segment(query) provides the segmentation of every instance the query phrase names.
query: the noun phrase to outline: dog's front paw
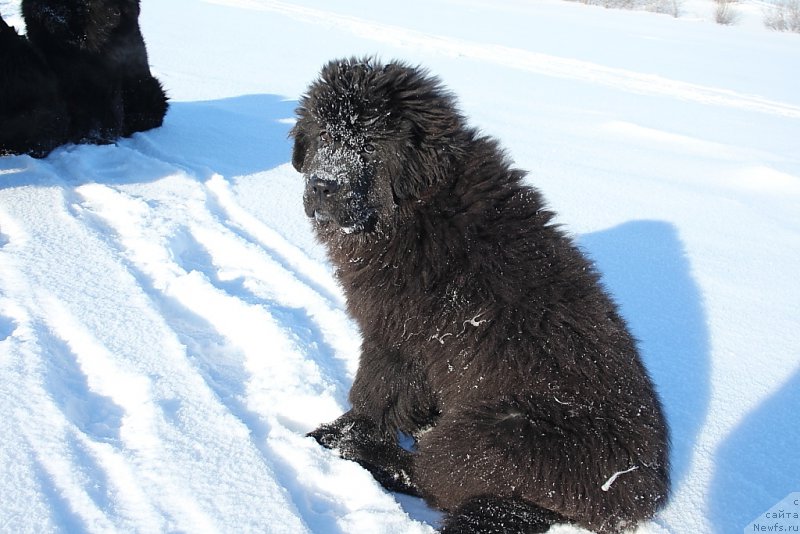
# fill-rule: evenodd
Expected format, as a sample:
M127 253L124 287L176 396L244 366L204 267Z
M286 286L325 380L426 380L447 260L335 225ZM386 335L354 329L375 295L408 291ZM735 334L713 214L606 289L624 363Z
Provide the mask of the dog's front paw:
M389 490L418 496L419 492L413 481L413 461L411 453L400 448L394 440L390 440L380 433L376 424L367 418L348 412L332 423L326 424L307 434L323 446L336 451L340 457L357 462L371 473L376 480Z
M351 439L348 435L352 432L354 425L353 421L343 425L337 424L340 421L338 420L331 423L322 425L315 430L307 434L308 437L312 437L321 445L330 449L339 449Z

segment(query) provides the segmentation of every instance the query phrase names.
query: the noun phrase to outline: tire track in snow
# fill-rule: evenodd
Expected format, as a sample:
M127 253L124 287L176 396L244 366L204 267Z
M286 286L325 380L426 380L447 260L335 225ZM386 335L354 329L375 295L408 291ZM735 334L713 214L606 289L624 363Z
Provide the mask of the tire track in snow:
M0 213L8 243L0 251L0 290L15 303L25 303L26 323L15 316L13 336L1 343L15 342L11 364L18 367L11 393L3 392L3 409L12 428L37 429L22 436L27 443L21 449L35 451L21 478L39 481L34 495L61 499L44 506L64 517L26 519L40 526L64 521L90 531L219 531L227 529L211 518L224 518L243 530L256 530L269 523L275 531L301 532L305 530L281 488L276 485L265 460L254 450L247 429L218 405L200 377L189 366L182 346L169 332L113 250L109 250L107 236L93 232L82 208L69 205L68 199L77 198L68 185L50 174L51 164L37 161L21 180L29 184L0 189L0 200L9 213ZM96 422L83 404L106 407L107 415ZM77 149L86 154L102 153L93 147ZM102 480L106 490L95 488L93 480ZM249 467L245 473L236 468L241 462ZM15 343L23 335L25 344Z
M287 443L315 468L340 462L302 436L318 422L333 418L342 411L347 384L333 386L326 377L334 373L324 365L331 355L314 358L318 347L303 347L301 331L308 327L294 315L283 325L277 318L281 300L294 307L308 301L322 305L327 301L294 279L258 247L241 239L220 222L209 206L202 183L181 174L162 180L159 189L183 190L183 202L169 202L143 194L139 187L112 187L96 184L78 187L83 209L107 226L105 233L116 235L121 252L157 304L173 330L177 332L206 381L233 416L248 426L252 441L272 467L282 487L286 488L306 525L331 531L325 510L336 508L341 482L327 478L315 479L312 490L298 482L297 457L289 457L273 444ZM344 318L342 311L321 310L322 319L335 324ZM397 505L387 495L379 494L388 513L398 514ZM365 510L353 510L356 516Z
M243 240L259 247L278 265L304 286L303 295L310 295L309 288L313 293L314 308L334 308L341 307L343 295L328 271L321 265L307 256L303 251L272 228L260 221L237 203L230 185L226 178L213 170L195 165L180 155L167 154L143 136L137 138L129 143L143 158L168 166L173 173L177 168L204 185L208 198L207 207L220 223ZM355 365L350 370L355 373Z
M150 525L140 523L137 527L145 531L154 528L162 530L172 523L193 531L207 531L215 528L214 521L180 482L168 470L161 451L165 440L162 409L154 390L158 388L144 372L129 369L102 345L94 337L56 298L46 296L41 298L43 309L47 310L45 318L47 330L38 334L49 354L52 348L61 345L60 369L54 367L48 389L66 408L67 417L80 431L75 442L77 451L86 451L72 456L84 459L74 463L78 466L98 465L89 478L95 485L104 478L111 479L115 488L106 495L91 488L103 500L115 495L122 510L134 510L127 517L131 526L147 518ZM157 487L166 495L152 503L146 501L138 485ZM134 453L143 462L151 465L133 474L122 456ZM114 509L109 502L97 504L101 510ZM139 517L145 503L149 513ZM126 503L133 496L137 497L134 503ZM75 404L92 404L80 408ZM95 458L94 454L103 451L102 455ZM84 458L93 458L95 462L88 462ZM101 414L106 416L99 420L95 418ZM72 365L72 371L63 368ZM114 447L101 447L105 443Z
M106 307L119 307L118 322L127 323L130 308L147 307L163 324L157 328L140 326L145 338L164 336L175 340L164 355L164 341L150 341L152 354L116 354L126 348L118 345L105 356L146 378L149 390L142 395L153 414L152 427L141 432L165 454L152 457L130 448L120 437L130 415L144 414L111 390L99 390L95 379L107 381L111 389L123 380L99 369L95 352L106 352L106 342L74 351L75 338L95 336L98 325L85 326L71 311L54 311L48 323L57 327L43 345L58 349L67 364L50 371L50 384L43 393L64 392L57 408L67 433L52 441L67 445L55 452L48 442L25 447L40 451L30 469L53 489L31 493L57 497L67 481L81 477L100 480L99 487L67 486L76 497L65 503L53 501L43 507L68 514L53 520L58 524L94 524L85 530L164 531L176 526L193 531L224 531L228 525L213 525L214 518L267 514L271 531L279 532L281 516L295 517L295 524L285 531L346 533L358 531L431 532L428 526L409 520L392 497L381 490L365 470L322 449L302 433L342 412L358 352L358 336L341 308L341 297L327 270L241 207L226 179L213 175L205 182L167 162L124 147L80 147L41 164L54 169L63 180L53 177L52 189L60 194L58 217L81 228L81 239L54 231L51 239L63 241L50 255L53 259L71 244L87 241L101 247L128 280ZM184 501L168 485L193 474L175 472L184 465L175 450L191 444L180 442L180 434L197 435L197 421L187 421L188 396L208 390L225 411L228 421L221 421L210 404L196 406L216 428L205 442L219 448L220 431L246 439L270 471L269 481L252 476L257 500L252 514L210 509L192 486L184 489L193 503L164 504L170 499ZM109 414L98 422L82 411L65 417L68 403L92 405ZM192 391L165 394L157 383L172 376ZM253 470L255 462L240 450L231 450L229 460ZM244 496L241 506L247 506L249 494L221 483L222 496ZM102 261L92 269L98 281L105 284L108 265ZM107 496L118 494L129 500L115 508ZM197 449L201 462L226 465ZM143 293L127 303L129 284ZM355 501L342 502L342 491L360 495ZM130 340L140 350L148 346L147 340ZM133 523L127 522L128 511L142 509L141 517L132 511ZM281 498L269 497L273 481ZM248 475L234 467L230 472L241 479ZM138 498L131 481L142 483ZM237 435L237 425L247 428L244 436ZM30 307L35 310L48 307L40 302ZM161 465L171 455L175 465ZM153 473L163 473L163 479L153 480ZM93 285L77 283L74 290Z
M298 326L308 334L303 345L305 352L328 371L328 375L347 391L357 368L360 349L355 327L343 309L343 297L331 274L320 264L313 261L300 250L267 225L261 222L237 204L228 182L221 175L215 175L205 183L209 194L208 209L236 239L228 239L221 233L212 239L205 239L203 246L210 254L217 272L237 273L245 282L244 287L257 298L274 302L270 309L279 319L288 315L281 323L296 332ZM338 361L339 367L330 366Z
M138 490L139 482L124 489L116 483L120 470L109 471L96 453L95 446L106 448L106 456L118 453L122 410L113 400L94 391L89 385L89 378L81 367L78 356L56 333L64 324L32 313L42 307L52 314L63 305L43 290L29 284L19 267L0 253L0 289L14 308L12 313L16 327L7 341L7 361L4 357L4 386L11 384L11 390L0 393L3 409L8 410L1 420L12 429L2 434L11 440L13 435L25 441L15 450L32 452L23 463L26 476L16 475L25 483L36 482L39 492L48 499L49 517L32 516L28 513L31 502L17 504L25 507L13 521L22 521L26 528L14 529L22 532L36 524L42 527L50 521L76 531L111 531L164 529L164 525L151 503ZM2 214L0 220L7 229L11 221L16 231L10 248L24 247L36 242L36 234L26 235L17 222ZM26 303L28 309L18 307L20 302ZM113 505L109 506L112 493L115 497Z
M330 355L315 357L318 347L304 345L301 331L310 327L293 314L284 325L277 316L284 306L324 307L327 301L296 280L261 249L228 229L206 197L203 184L181 173L160 181L159 190L182 191L182 202L168 202L145 193L139 186L123 187L89 184L77 188L82 208L106 228L103 233L115 235L121 252L161 310L173 330L177 332L207 383L233 416L247 424L254 444L269 461L281 485L286 489L304 522L311 530L343 533L364 530L358 526L396 524L398 531L430 531L422 524L411 525L392 498L380 491L370 492L349 513L341 511L342 477L332 475L347 472L348 483L364 488L376 485L369 475L354 464L342 461L302 436L316 424L339 415L343 408L345 384L334 386L327 377L344 371L325 368ZM342 310L317 309L321 321L335 325L345 320ZM329 510L337 510L338 526L330 524Z
M281 327L273 312L284 306L301 306L304 288L260 251L243 242L221 225L207 208L207 199L201 184L186 176L169 177L175 191L183 189L184 199L179 203L151 197L145 201L119 189L101 185L82 185L77 191L85 200L83 205L105 222L119 238L122 251L156 291L155 299L168 299L204 322L231 348L239 351L252 394L260 397L258 413L269 413L277 416L295 412L299 401L318 410L333 399L335 388L313 360L306 359L304 351L291 331Z
M167 246L174 251L176 264L188 274L201 276L206 292L211 291L243 309L230 311L246 318L252 311L254 323L263 320L275 325L266 332L261 327L247 333L255 325L241 326L242 331L235 332L227 328L221 328L209 306L204 306L202 293L193 301L185 297L177 303L207 325L218 336L222 344L235 346L236 350L276 358L281 351L268 341L278 336L290 340L293 347L283 347L301 356L306 364L296 361L279 364L278 368L307 369L308 382L287 377L286 384L293 384L297 391L312 389L311 395L319 400L334 400L338 406L346 405L345 393L352 378L352 373L348 372L336 348L327 339L343 336L336 333L335 326L342 325L344 331L348 330L346 319L341 312L304 305L301 298L319 297L281 271L275 274L277 266L258 250L235 238L235 234L203 228L189 228L181 227ZM263 343L244 343L246 339L255 336L254 332L263 332ZM269 320L256 316L268 313Z
M303 253L300 249L288 241L277 232L257 219L237 204L228 182L220 174L216 174L205 183L209 192L214 196L218 205L215 211L219 219L226 222L227 226L245 239L255 243L268 250L275 261L292 274L301 282L329 301L330 305L342 305L344 297L328 271ZM315 297L314 301L320 300Z
M394 499L378 488L370 475L356 464L342 460L302 435L319 423L338 417L346 403L346 392L355 372L360 339L341 307L342 296L327 270L239 205L227 180L214 173L205 183L188 171L172 170L196 191L166 205L167 217L155 214L161 201L148 194L148 188L86 185L77 189L82 207L104 221L105 233L113 226L121 254L136 254L124 244L129 228L150 229L160 225L156 232L134 240L138 245L158 243L166 257L148 266L167 266L166 272L185 280L191 279L191 289L181 290L131 262L129 268L163 310L163 315L184 344L201 373L233 415L245 423L264 458L269 458L282 487L287 489L305 524L315 532L347 533L357 531L430 533L430 526L409 520ZM270 317L306 362L293 362L292 369L313 365L319 368L287 381L272 369L260 370L252 355L295 356L286 350L274 350L266 334L263 343L241 342L270 326ZM140 203L147 220L113 221L126 207L93 197L89 190L103 188L125 202ZM333 381L333 403L329 385L320 390L313 390L316 373ZM343 481L363 498L342 504ZM317 406L305 406L297 400L311 388ZM96 207L106 205L109 217L103 218ZM299 386L287 392L283 382ZM177 213L176 206L187 207L186 214ZM417 503L411 509L422 509L424 505ZM238 331L229 326L236 322Z
M432 34L327 11L299 6L275 0L204 0L208 3L244 9L274 12L306 23L329 26L334 25L338 28L363 38L391 45L437 51L444 56L463 57L546 76L595 84L635 94L664 97L710 105L726 107L793 118L800 118L800 106L771 100L762 97L719 88L675 80L652 74L647 74L620 68L608 67L591 62L545 54L512 47L471 41Z
M58 525L63 524L62 517L57 517L56 510L52 505L52 493L45 490L53 487L52 477L45 474L36 453L44 449L25 432L30 426L47 428L46 436L56 436L54 451L50 447L44 457L56 461L63 457L61 444L65 442L64 420L39 384L43 357L36 344L29 313L19 302L15 290L23 286L24 280L5 252L0 249L0 311L14 323L14 329L0 344L0 371L4 377L0 384L0 430L4 443L0 450L0 475L5 483L13 485L15 491L4 497L0 507L0 532L13 532L56 531ZM10 218L0 210L0 223L6 228Z

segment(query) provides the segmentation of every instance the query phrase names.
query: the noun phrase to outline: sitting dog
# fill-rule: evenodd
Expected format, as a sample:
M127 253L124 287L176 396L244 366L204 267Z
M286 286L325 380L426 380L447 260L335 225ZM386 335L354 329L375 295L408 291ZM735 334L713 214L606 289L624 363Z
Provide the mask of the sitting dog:
M167 98L160 84L150 73L146 48L138 23L140 0L22 0L22 12L27 28L27 42L4 24L3 39L13 43L24 55L15 54L7 47L0 48L0 65L7 66L3 71L7 78L3 108L9 115L3 122L5 152L40 154L63 142L110 143L119 137L160 126L168 107ZM39 103L34 106L42 115L66 115L68 127L66 135L55 135L44 121L28 122L24 102L26 91ZM37 97L39 83L56 96L49 98ZM34 72L39 81L34 84Z
M419 495L446 513L442 533L543 533L557 522L572 522L600 533L618 533L652 517L666 502L669 491L669 439L661 404L625 323L591 263L556 224L539 191L523 182L524 172L514 169L496 142L468 126L448 91L426 71L397 62L382 64L370 58L329 62L299 102L292 163L305 177L304 207L319 241L325 245L347 299L347 309L362 330L363 342L358 371L350 392L351 410L309 434L319 443L364 466L388 489ZM398 431L416 438L413 453L397 445Z
M58 82L46 62L25 37L20 35L0 17L0 155L25 153L40 157L45 155L69 138L70 124L69 113L60 91Z

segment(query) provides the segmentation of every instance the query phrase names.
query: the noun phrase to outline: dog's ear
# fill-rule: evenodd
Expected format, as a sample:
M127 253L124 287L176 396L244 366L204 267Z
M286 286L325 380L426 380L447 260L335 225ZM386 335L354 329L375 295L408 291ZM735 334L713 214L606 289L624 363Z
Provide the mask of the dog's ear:
M431 195L433 191L450 178L452 147L438 139L431 143L420 130L413 128L405 158L401 165L392 174L391 187L395 203L399 204L403 201L423 199Z
M289 135L294 138L294 143L292 157L292 165L298 172L302 172L302 169L308 147L308 141L306 136L301 127L299 121L290 132Z
M391 182L391 186L394 202L398 205L404 201L413 200L420 200L425 198L431 194L433 190L440 182L440 172L426 175L424 180L419 179L419 174L409 170L413 167L413 163L406 165L406 172L402 171L397 172Z
M391 182L391 187L394 203L398 205L410 198L416 198L419 194L419 187L409 182L409 177L402 172L396 172Z

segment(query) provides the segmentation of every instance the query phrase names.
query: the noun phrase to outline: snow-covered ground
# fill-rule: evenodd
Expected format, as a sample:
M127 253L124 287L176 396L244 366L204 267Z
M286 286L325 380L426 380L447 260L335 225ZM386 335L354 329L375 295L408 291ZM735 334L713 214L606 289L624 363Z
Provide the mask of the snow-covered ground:
M358 356L359 334L342 309L342 296L301 212L302 179L288 164L291 146L287 138L297 98L328 58L372 53L426 65L454 91L472 123L498 138L597 263L636 335L666 406L673 433L675 492L669 507L639 533L735 533L800 486L800 75L800 35L771 33L760 26L760 2L738 2L747 20L731 28L710 23L713 2L687 1L683 18L611 10L555 0L406 0L402 2L295 0L143 0L141 21L153 68L171 94L172 106L163 127L108 146L66 146L42 161L20 156L0 160L0 532L119 532L430 533L438 517L417 500L385 493L364 470L321 449L303 434L343 412ZM19 26L16 0L0 0L0 13Z

